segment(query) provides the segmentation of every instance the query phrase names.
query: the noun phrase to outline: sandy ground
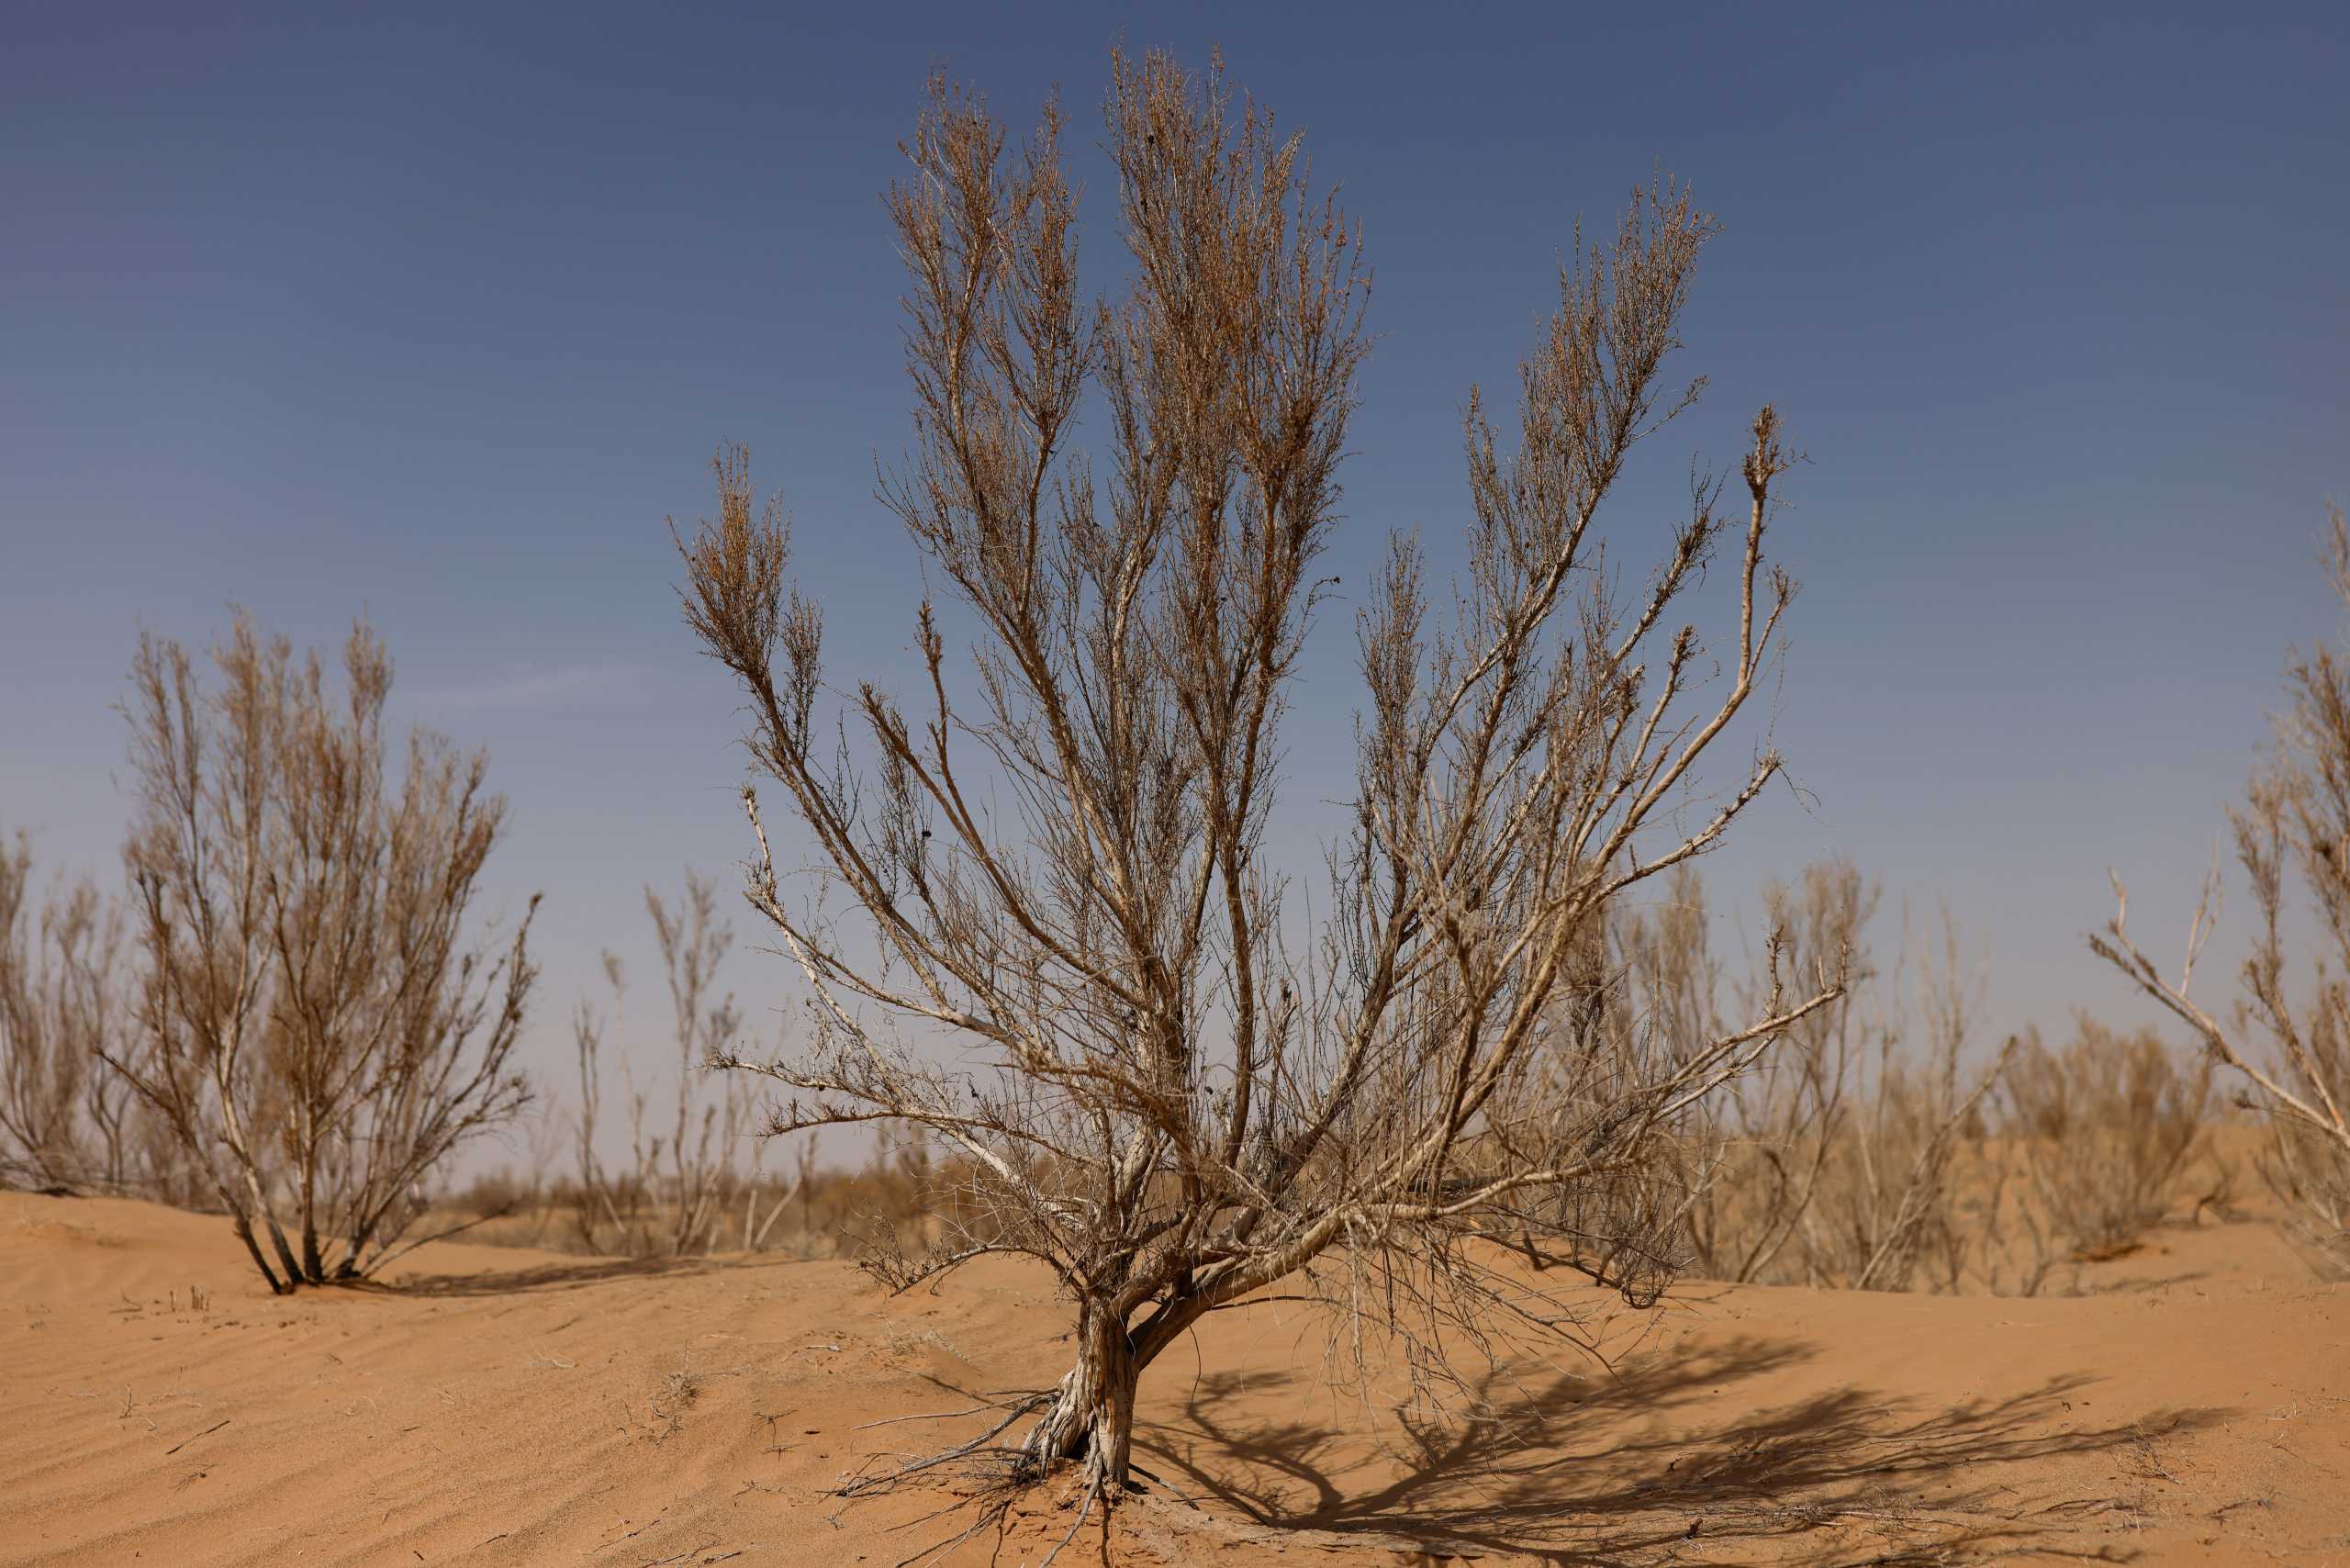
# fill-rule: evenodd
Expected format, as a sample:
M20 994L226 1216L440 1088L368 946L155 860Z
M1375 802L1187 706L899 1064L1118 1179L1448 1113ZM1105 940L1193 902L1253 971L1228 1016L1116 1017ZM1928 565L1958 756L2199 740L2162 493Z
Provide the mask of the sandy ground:
M1487 1419L1437 1428L1399 1418L1394 1390L1334 1394L1323 1375L1324 1326L1292 1304L1268 1303L1215 1316L1145 1381L1139 1458L1165 1484L1072 1540L1061 1562L1929 1562L2045 1559L2350 1563L2350 1288L2319 1284L2263 1224L2165 1229L2143 1253L2092 1271L2088 1295L2024 1301L1689 1286L1655 1312L1614 1316L1609 1367L1570 1350L1517 1359L1491 1382ZM970 1405L960 1393L1043 1385L1064 1370L1066 1315L1040 1276L1010 1265L971 1269L939 1291L888 1299L846 1264L765 1259L650 1269L445 1243L414 1253L391 1287L270 1297L251 1281L223 1222L134 1203L0 1194L0 1564L892 1564L953 1535L970 1516L944 1487L845 1504L827 1489L873 1457L934 1447L971 1422L898 1420ZM1036 1564L1074 1518L1053 1485L946 1560Z

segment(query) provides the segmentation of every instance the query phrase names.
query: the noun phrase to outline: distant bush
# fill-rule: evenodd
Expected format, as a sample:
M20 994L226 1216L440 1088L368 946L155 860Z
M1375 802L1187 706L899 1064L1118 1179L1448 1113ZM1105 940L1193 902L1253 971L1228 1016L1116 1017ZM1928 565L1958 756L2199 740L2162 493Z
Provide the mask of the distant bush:
M1795 1025L1721 1100L1695 1110L1689 1121L1690 1194L1684 1204L1695 1271L1715 1279L1857 1289L1956 1291L1968 1282L1990 1286L2000 1262L1994 1242L2000 1193L1982 1112L2008 1058L1968 1064L1982 985L1964 972L1953 928L1919 958L1911 988L1878 969L1870 941L1878 892L1849 861L1830 860L1808 867L1794 883L1770 886L1764 897L1783 966L1843 965L1850 980L1843 995ZM1676 884L1669 913L1644 944L1651 952L1695 941L1706 916L1703 889L1692 876ZM1647 965L1711 991L1711 968L1667 958ZM1667 1018L1711 1005L1695 995L1657 1012Z
M129 1193L183 1204L196 1198L194 1172L166 1126L135 1094L129 1081L106 1063L109 1054L135 1060L141 1053L129 977L123 962L123 911L89 881L58 882L37 897L31 837L19 832L13 846L0 838L0 1182L57 1191Z
M2003 1081L2002 1100L2012 1150L2028 1177L2031 1193L2052 1232L2078 1260L2092 1260L2124 1253L2169 1213L2184 1172L2203 1143L2211 1103L2210 1064L2183 1067L2154 1030L2121 1035L2083 1016L2072 1043L2057 1053L2032 1037L2019 1050Z

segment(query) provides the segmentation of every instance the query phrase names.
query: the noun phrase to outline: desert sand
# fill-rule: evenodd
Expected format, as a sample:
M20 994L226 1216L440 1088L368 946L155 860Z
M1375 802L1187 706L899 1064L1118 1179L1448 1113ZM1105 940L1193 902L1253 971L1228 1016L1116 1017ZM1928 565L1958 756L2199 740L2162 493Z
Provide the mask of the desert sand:
M1325 1375L1326 1324L1292 1302L1221 1313L1144 1382L1137 1458L1161 1484L1071 1540L1061 1562L1924 1562L2015 1560L2350 1562L2350 1288L2319 1283L2266 1224L2165 1227L2135 1256L2091 1269L2082 1295L2018 1301L1685 1284L1649 1313L1617 1306L1602 1326L1607 1358L1526 1346L1490 1383L1488 1419L1417 1430L1394 1409L1401 1390L1332 1391ZM1042 1275L1004 1262L971 1267L939 1288L890 1298L845 1262L755 1258L655 1267L442 1242L410 1254L386 1286L270 1297L249 1274L224 1221L137 1203L0 1195L0 1564L893 1564L954 1535L970 1517L945 1484L847 1503L829 1493L845 1472L975 1430L972 1419L910 1420L1059 1375L1067 1318ZM1068 1488L1047 1484L944 1561L1036 1564L1069 1530Z

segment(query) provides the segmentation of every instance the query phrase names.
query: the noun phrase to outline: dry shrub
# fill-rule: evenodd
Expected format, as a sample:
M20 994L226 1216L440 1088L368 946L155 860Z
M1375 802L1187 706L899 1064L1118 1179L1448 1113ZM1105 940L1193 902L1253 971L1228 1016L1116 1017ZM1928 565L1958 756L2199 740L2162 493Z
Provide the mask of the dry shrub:
M2271 1118L2270 1141L2257 1166L2269 1189L2287 1205L2288 1228L2322 1274L2339 1279L2350 1279L2350 1159L2339 1143L2317 1130L2289 1119Z
M1571 951L1559 1004L1493 1119L1502 1129L1554 1117L1578 1118L1621 1095L1627 1086L1670 1074L1672 1053L1691 1040L1717 1038L1721 1025L1715 993L1718 977L1707 941L1702 891L1694 868L1684 865L1666 879L1667 892L1653 909L1615 910ZM1512 1240L1538 1271L1561 1263L1621 1291L1634 1303L1650 1304L1693 1260L1686 1228L1693 1190L1701 1190L1687 1138L1660 1138L1647 1159L1583 1182L1518 1201ZM1497 1163L1498 1150L1486 1139L1471 1139L1455 1158L1458 1170L1481 1172Z
M169 1202L188 1203L196 1195L192 1170L164 1124L135 1095L128 1080L106 1065L107 1055L136 1058L141 1049L123 957L123 912L90 881L55 881L37 900L30 835L19 832L12 847L0 838L0 1182L34 1185L49 1191L134 1193Z
M2251 886L2257 920L2250 953L2240 970L2240 1001L2232 1019L2223 1021L2189 998L2195 964L2218 914L2219 879L2215 866L2189 928L2186 957L2176 980L2169 980L2127 935L2127 896L2116 878L2117 913L2103 933L2089 937L2090 947L2187 1024L2239 1085L2245 1103L2268 1117L2272 1142L2260 1168L2289 1212L2294 1231L2323 1272L2350 1275L2350 668L2335 649L2322 644L2288 661L2288 707L2274 718L2275 745L2230 816L2238 863ZM2312 905L2314 960L2308 981L2290 981L2283 929L2295 884ZM2350 523L2335 506L2324 538L2323 561L2337 602L2350 610ZM2266 1049L2246 1048L2255 1035L2266 1036Z
M100 1038L113 1024L119 922L101 919L95 890L85 886L54 892L35 910L29 907L33 860L29 836L19 833L14 849L0 839L0 1178L68 1189L88 1174L95 1121L90 1093L108 1081L98 1059Z
M976 1183L967 1162L941 1159L903 1134L885 1134L860 1165L821 1166L819 1140L812 1133L800 1139L789 1170L780 1174L744 1165L728 1177L735 1201L725 1224L709 1226L702 1251L846 1258L897 1288L923 1278L938 1249L985 1226L985 1213L971 1201ZM674 1217L662 1201L649 1198L632 1227L610 1222L609 1186L590 1192L571 1176L544 1182L502 1167L478 1174L443 1196L439 1208L453 1221L476 1222L466 1238L492 1245L540 1248L588 1256L662 1256ZM574 1126L544 1123L565 1140L576 1135ZM898 1269L920 1263L923 1271L898 1277Z
M1922 954L1913 986L1905 984L1906 961L1888 978L1879 973L1869 938L1880 894L1852 863L1839 859L1808 866L1792 885L1772 885L1764 894L1784 964L1844 963L1852 981L1844 995L1794 1025L1780 1045L1757 1061L1730 1095L1698 1109L1688 1128L1696 1175L1687 1219L1696 1272L1726 1280L1860 1289L1953 1291L1994 1281L2000 1183L1980 1110L2008 1058L2005 1050L1986 1068L1965 1066L1983 985L1966 974L1947 916L1940 944ZM1677 914L1658 928L1668 940L1690 943L1704 923L1704 892L1692 879L1676 891Z
M2031 1201L2054 1238L2077 1260L2091 1260L2121 1255L2168 1215L2184 1173L2204 1142L2211 1103L2210 1062L2184 1068L2151 1028L2121 1035L2085 1016L2077 1020L2075 1039L2060 1052L2049 1050L2035 1036L2027 1039L2008 1068L2001 1097L2009 1151L2027 1175Z
M393 666L379 639L358 624L343 647L339 689L315 653L298 662L285 638L263 638L242 612L212 656L219 685L207 690L181 644L142 636L127 705L138 813L125 851L135 889L133 924L140 958L137 1047L104 1058L128 1078L229 1213L257 1269L275 1291L365 1274L387 1261L425 1209L424 1186L456 1148L516 1114L529 1096L510 1060L536 971L526 953L528 914L509 937L488 934L468 918L480 871L505 828L505 801L486 790L487 757L419 729L399 747L383 734Z
M786 1086L777 1130L891 1120L968 1159L989 1225L936 1266L987 1249L1025 1252L1053 1269L1074 1307L1070 1372L970 1446L1023 1480L1078 1461L1091 1501L1125 1488L1136 1380L1205 1314L1280 1282L1322 1296L1346 1345L1392 1333L1415 1339L1412 1371L1439 1383L1460 1327L1530 1309L1481 1234L1550 1232L1548 1200L1671 1158L1677 1120L1838 989L1836 975L1789 973L1740 1027L1663 1043L1558 1033L1578 954L1637 888L1717 845L1781 770L1767 740L1708 778L1774 655L1794 583L1762 552L1792 454L1765 408L1730 486L1698 475L1685 517L1641 540L1601 515L1635 448L1697 395L1663 373L1712 219L1661 181L1562 270L1558 305L1521 364L1513 431L1472 389L1464 429L1471 524L1454 592L1434 586L1416 541L1391 539L1356 601L1363 700L1353 801L1330 825L1325 917L1305 923L1278 859L1302 827L1279 810L1284 722L1316 614L1368 334L1361 235L1308 175L1301 141L1211 73L1115 55L1104 119L1129 269L1117 298L1083 293L1058 107L1016 142L978 97L937 80L887 204L909 274L904 354L915 412L906 455L881 487L949 602L912 614L924 676L904 700L825 665L821 595L793 577L785 516L759 498L740 452L721 454L717 515L685 539L687 619L747 700L754 761L788 801L793 839L774 854L754 794L750 900L797 966L808 1011L791 1058L738 1063ZM1734 603L1713 646L1687 620L1689 595L1718 557ZM1544 1055L1561 1092L1539 1108L1518 1092Z
M1926 948L1915 970L1914 991L1903 991L1905 964L1897 966L1889 995L1872 999L1877 1012L1860 1034L1866 1046L1841 1114L1822 1122L1824 1152L1810 1211L1796 1229L1796 1250L1806 1282L1855 1289L1959 1291L1972 1282L1993 1286L2000 1184L1994 1170L1981 1110L2010 1058L2012 1040L1986 1065L1966 1065L1984 986L1963 967L1955 931L1945 916L1940 943Z

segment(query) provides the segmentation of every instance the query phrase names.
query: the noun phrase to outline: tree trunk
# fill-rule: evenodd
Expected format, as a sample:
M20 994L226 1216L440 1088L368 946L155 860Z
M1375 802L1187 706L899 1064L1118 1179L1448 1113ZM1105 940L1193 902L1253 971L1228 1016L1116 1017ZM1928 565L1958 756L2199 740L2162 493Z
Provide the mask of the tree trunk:
M1066 1459L1079 1461L1085 1466L1089 1486L1125 1487L1128 1478L1136 1384L1140 1371L1124 1325L1089 1305L1082 1313L1078 1337L1078 1364L1062 1379L1057 1399L1023 1445L1038 1474L1046 1473Z
M325 1282L326 1272L320 1248L315 1211L314 1182L309 1172L305 1170L300 1201L302 1206L301 1240L305 1279L312 1284Z
M249 1224L256 1213L266 1230L285 1276L282 1285L263 1263L263 1271L269 1280L274 1293L291 1294L304 1279L300 1266L268 1201L267 1193L228 1084L216 1071L215 1081L223 1137L238 1165L251 1205L231 1205ZM248 1236L248 1245L261 1262L258 1245Z
M250 1222L243 1211L231 1207L232 1224L235 1233L247 1249L254 1263L268 1283L273 1294L289 1294L294 1287L291 1283L282 1282L264 1257Z

